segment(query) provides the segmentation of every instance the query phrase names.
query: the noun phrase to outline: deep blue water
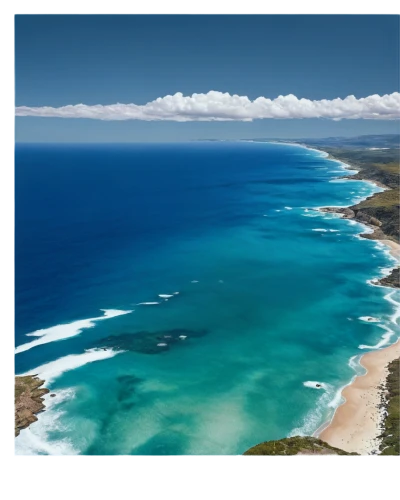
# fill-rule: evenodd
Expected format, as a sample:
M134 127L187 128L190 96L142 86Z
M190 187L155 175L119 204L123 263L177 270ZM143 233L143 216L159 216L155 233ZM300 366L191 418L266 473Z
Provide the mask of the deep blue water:
M327 159L322 153L288 144L201 142L184 144L76 145L16 145L16 373L38 372L57 397L46 399L47 411L15 440L17 453L152 454L239 454L258 442L298 433L313 433L331 414L340 401L338 390L359 370L356 357L366 351L358 346L376 347L392 322L393 304L383 298L389 290L366 283L391 264L387 254L376 242L356 237L363 228L331 215L323 215L310 208L327 205L347 205L378 190L363 181L335 181L344 173L340 163ZM304 385L307 381L324 383L321 391ZM358 319L367 316L378 317L381 323L371 323Z

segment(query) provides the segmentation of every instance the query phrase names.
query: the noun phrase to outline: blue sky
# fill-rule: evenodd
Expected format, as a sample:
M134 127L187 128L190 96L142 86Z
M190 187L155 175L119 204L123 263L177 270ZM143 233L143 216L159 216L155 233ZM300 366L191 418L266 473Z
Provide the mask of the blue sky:
M375 94L384 95L399 91L399 16L50 16L15 16L16 106L40 107L45 106L57 107L82 103L89 106L133 103L143 105L160 97L180 92L185 96L212 90L245 96L252 100L260 96L272 99L289 94L312 100L344 98L350 95L361 98ZM333 120L322 118L292 119L262 119L249 122L203 122L145 121L139 120L113 121L22 116L16 118L16 141L80 141L173 141L212 138L230 139L260 137L314 137L376 133L394 133L399 131L399 120Z

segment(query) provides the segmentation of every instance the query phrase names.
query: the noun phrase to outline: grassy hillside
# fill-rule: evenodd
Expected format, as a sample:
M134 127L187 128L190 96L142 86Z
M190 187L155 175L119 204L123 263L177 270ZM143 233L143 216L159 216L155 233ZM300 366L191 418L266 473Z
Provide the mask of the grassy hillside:
M334 447L319 439L307 436L303 437L297 436L274 441L269 441L256 445L245 452L244 455L325 455L357 455L357 453L349 453Z
M389 375L387 379L388 402L387 409L388 414L384 424L385 429L382 435L382 442L380 448L382 455L400 455L399 445L400 441L400 401L399 397L400 385L400 358L389 363Z

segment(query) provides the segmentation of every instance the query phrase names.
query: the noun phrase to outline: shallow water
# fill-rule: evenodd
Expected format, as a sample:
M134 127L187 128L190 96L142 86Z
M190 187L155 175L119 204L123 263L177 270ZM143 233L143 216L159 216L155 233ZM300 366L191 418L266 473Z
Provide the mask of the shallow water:
M110 145L17 145L16 155L16 373L40 373L57 397L47 399L47 410L15 440L17 454L239 454L258 442L300 433L313 433L332 413L340 401L340 390L359 370L356 356L375 346L387 345L395 340L393 313L398 306L398 293L366 282L382 274L392 263L382 244L357 237L364 227L311 209L327 205L348 205L381 189L362 181L336 181L344 173L341 164L316 151L292 145L257 143L199 143L182 144ZM378 322L364 321L365 316L377 318Z

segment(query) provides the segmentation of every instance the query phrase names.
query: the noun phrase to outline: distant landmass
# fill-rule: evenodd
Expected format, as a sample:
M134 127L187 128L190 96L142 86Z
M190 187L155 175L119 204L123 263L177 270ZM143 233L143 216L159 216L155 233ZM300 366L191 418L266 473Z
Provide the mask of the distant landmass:
M295 138L291 139L273 138L258 138L250 139L259 142L269 142L273 141L280 142L305 143L311 146L318 146L337 147L351 149L364 148L392 148L399 149L400 145L400 134L384 134L380 135L363 135L352 137L338 137L316 138Z
M351 137L337 136L339 137L313 138L306 137L302 138L290 138L286 139L270 137L270 138L261 137L251 138L243 138L238 140L243 141L270 142L291 143L306 144L312 147L318 148L327 147L336 147L348 149L360 149L364 150L370 148L374 148L371 150L386 149L386 148L400 150L400 134L379 134L375 135L371 134ZM207 138L205 139L198 139L198 141L227 142L234 142L239 139L223 139Z

